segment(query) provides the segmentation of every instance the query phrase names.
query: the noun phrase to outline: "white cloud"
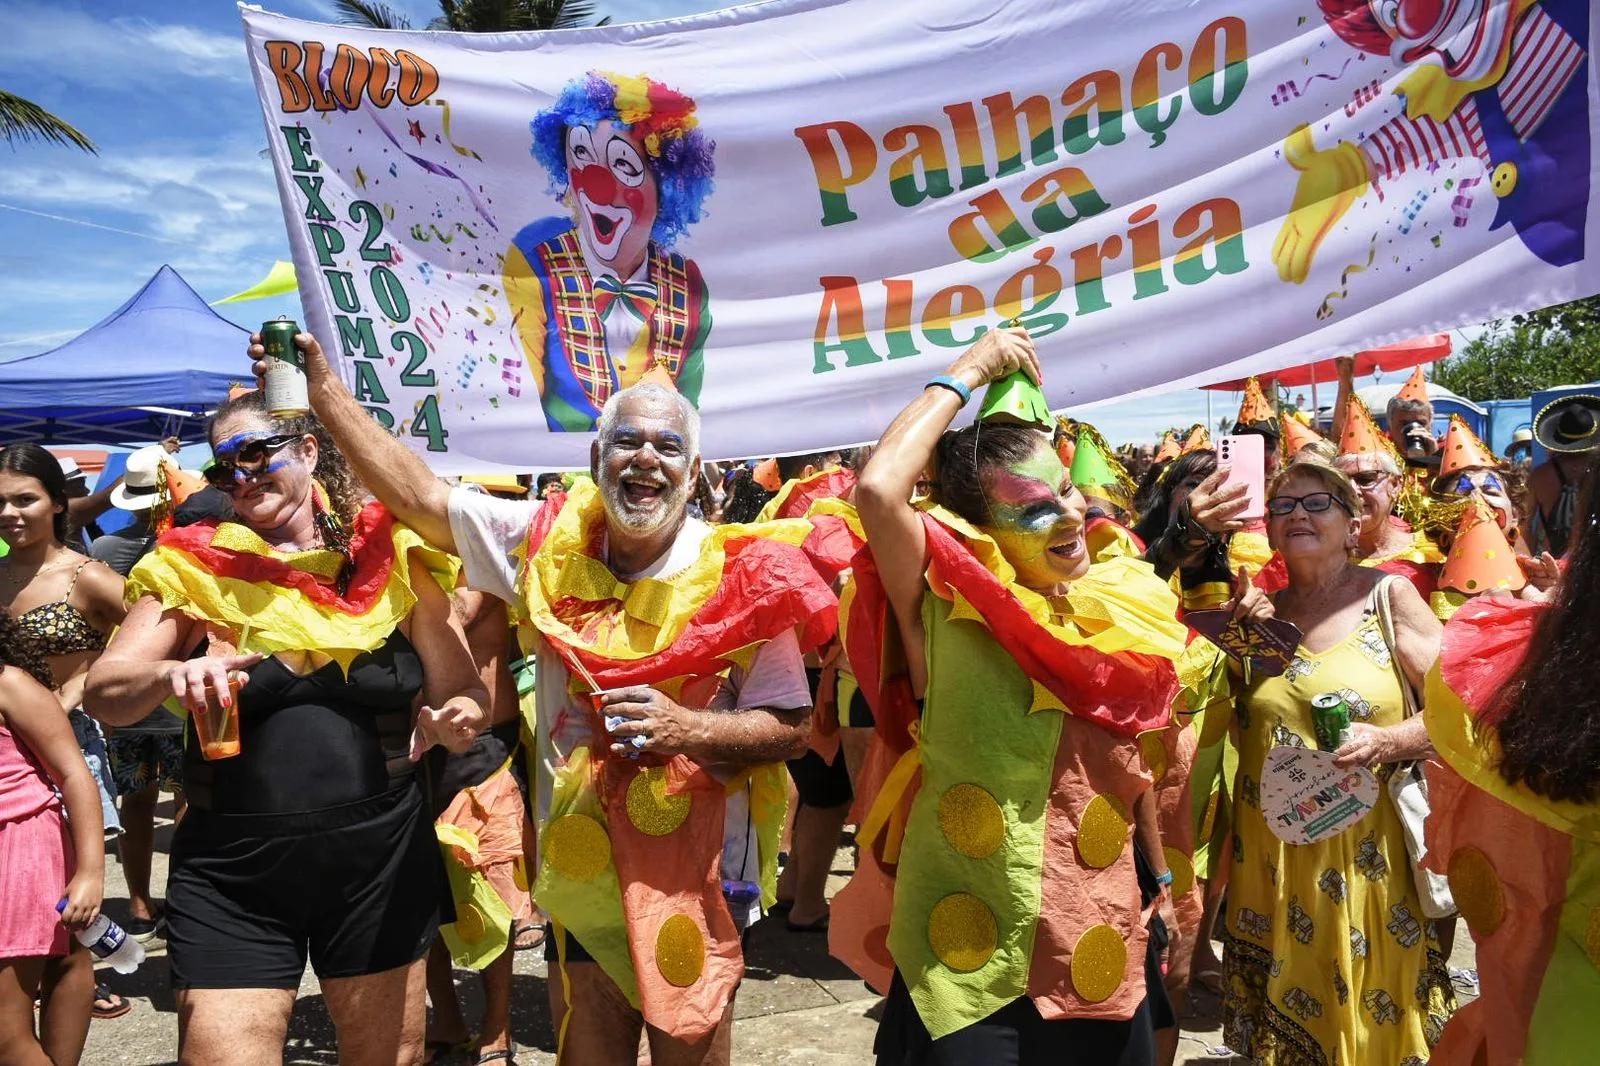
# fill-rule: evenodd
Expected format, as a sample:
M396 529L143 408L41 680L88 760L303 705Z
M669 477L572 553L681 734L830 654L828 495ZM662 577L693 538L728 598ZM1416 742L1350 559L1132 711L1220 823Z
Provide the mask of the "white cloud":
M24 84L9 87L25 90L27 80L51 78L84 88L126 88L158 84L170 91L172 74L193 78L247 82L250 78L243 33L226 34L132 17L99 18L87 12L43 4L0 2L0 24L6 27L0 38L0 71L23 76Z

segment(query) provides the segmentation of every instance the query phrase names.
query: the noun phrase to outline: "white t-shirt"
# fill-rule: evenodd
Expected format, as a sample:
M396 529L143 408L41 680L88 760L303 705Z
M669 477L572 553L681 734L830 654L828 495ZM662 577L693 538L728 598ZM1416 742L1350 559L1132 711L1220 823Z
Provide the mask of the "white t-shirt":
M469 586L513 603L519 596L517 551L525 544L530 526L542 504L538 501L508 501L457 487L448 498L452 531ZM553 777L573 748L589 742L588 707L568 696L568 673L564 661L544 639L535 635L538 763L540 780L536 793L536 812L540 827L547 823ZM713 709L734 710L755 708L790 709L809 707L812 700L795 632L789 629L764 644L754 656L748 671L735 667L711 703ZM759 859L747 788L727 797L721 871L723 879L759 882ZM666 553L638 573L618 573L620 581L669 577L695 562L712 527L690 516ZM748 914L733 914L741 927L760 916L759 904L753 904ZM707 768L726 781L732 771Z

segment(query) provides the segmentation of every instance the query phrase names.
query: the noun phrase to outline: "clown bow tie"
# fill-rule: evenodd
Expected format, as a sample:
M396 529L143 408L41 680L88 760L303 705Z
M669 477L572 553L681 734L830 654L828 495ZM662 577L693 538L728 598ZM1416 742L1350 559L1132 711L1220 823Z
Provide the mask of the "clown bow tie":
M655 285L648 281L631 282L625 285L612 275L602 275L594 282L594 299L597 312L603 320L619 301L642 320L648 320L657 300L657 290Z

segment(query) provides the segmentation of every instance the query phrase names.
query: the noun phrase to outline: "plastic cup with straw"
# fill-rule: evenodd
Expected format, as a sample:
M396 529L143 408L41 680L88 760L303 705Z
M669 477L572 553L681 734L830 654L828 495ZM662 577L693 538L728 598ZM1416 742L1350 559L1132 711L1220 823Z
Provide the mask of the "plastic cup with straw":
M196 716L196 730L203 758L214 761L237 756L241 750L239 724L238 697L242 684L234 671L228 674L228 701L226 705L219 701L214 693L208 691L206 706ZM249 639L251 627L247 620L241 635L237 651L242 654Z

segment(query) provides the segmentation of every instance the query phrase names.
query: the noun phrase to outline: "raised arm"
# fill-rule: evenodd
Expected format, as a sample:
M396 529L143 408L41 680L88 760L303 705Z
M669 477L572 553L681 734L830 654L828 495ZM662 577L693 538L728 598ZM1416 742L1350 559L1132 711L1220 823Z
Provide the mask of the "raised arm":
M856 505L903 639L914 690L920 694L925 687L926 673L919 611L927 562L925 532L919 514L910 502L915 484L932 459L939 439L965 403L955 389L930 384L890 423L854 489ZM1024 328L989 330L951 365L947 373L972 391L1021 368L1038 381L1040 372L1037 356Z
M360 482L402 522L440 549L456 553L448 512L449 487L439 480L415 454L378 424L360 405L329 366L316 338L301 332L294 339L303 356L312 408L334 439ZM258 378L264 370L265 353L259 334L252 334L250 351Z

